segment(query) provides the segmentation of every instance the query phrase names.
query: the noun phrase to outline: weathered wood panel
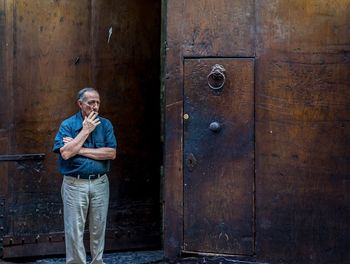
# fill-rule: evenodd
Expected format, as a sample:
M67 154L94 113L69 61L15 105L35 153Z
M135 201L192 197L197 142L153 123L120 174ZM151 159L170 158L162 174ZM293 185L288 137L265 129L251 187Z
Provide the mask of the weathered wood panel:
M256 136L257 150L256 154L257 204L257 255L260 259L274 263L348 263L350 259L349 249L350 235L349 216L350 128L349 120L350 100L350 16L350 1L257 1L257 41Z
M11 94L12 72L8 70L12 65L12 55L9 51L9 45L11 48L12 40L12 30L9 30L8 23L12 21L12 16L6 16L7 11L12 7L5 0L1 0L0 3L0 90L1 94L0 99L0 155L8 153L10 146L9 142L10 137L12 105ZM1 181L0 190L0 256L3 256L3 237L6 231L5 221L6 199L8 192L8 164L6 163L0 162L0 183Z
M100 91L102 99L101 114L111 119L116 126L118 141L118 149L117 158L113 163L110 183L113 189L111 193L111 207L108 227L120 233L129 232L130 240L145 247L160 247L161 236L160 191L160 167L161 163L160 126L160 66L160 19L161 5L160 1L126 0L121 1L105 0L93 1L92 69L94 86ZM152 238L151 244L147 237Z
M182 16L182 20L178 21L182 34L183 56L239 56L246 57L253 56L255 51L255 38L254 33L255 29L255 25L254 21L255 17L254 0L239 1L225 0L193 0L189 1L181 1L181 10L176 11Z
M182 141L183 125L182 121L183 111L183 56L203 57L218 56L254 56L254 50L255 44L253 40L255 35L254 6L254 1L227 1L223 0L215 1L208 0L200 1L171 0L167 2L167 36L165 78L165 95L166 99L165 112L165 174L164 197L166 202L164 212L164 245L165 253L168 258L174 258L180 254L183 241L183 156ZM235 36L234 40L231 36Z
M6 37L5 33L6 31L5 4L4 0L3 0L1 1L0 2L0 37L1 35L0 44L0 86L2 87L1 91L2 93L0 97L0 130L7 130L9 121L8 119L9 113L8 114L9 107L7 106L8 98L9 91L6 88L6 59L5 61L6 55Z
M14 40L9 45L7 51L6 70L9 77L7 82L8 102L14 107L7 123L10 135L8 152L2 154L47 153L44 161L25 161L9 163L8 180L8 194L6 198L5 235L14 239L23 236L34 238L50 232L58 232L63 230L62 207L60 193L61 177L58 173L56 164L57 156L51 152L53 138L61 121L75 111L74 103L76 91L90 82L90 1L36 1L6 1L6 35L8 40ZM8 250L12 244L4 245L4 257L14 257L40 254L44 251L51 253L62 253L62 247L56 247L51 243L39 244L33 243L31 251L21 250ZM23 243L29 245L32 239L26 239Z
M164 185L164 198L165 202L164 209L164 247L165 255L169 258L174 258L179 255L182 243L183 235L183 195L182 140L182 133L183 97L182 99L183 87L182 75L183 73L181 48L182 42L181 31L179 26L182 20L182 1L167 1L166 12L167 21L166 30L166 55L165 72L164 76L165 80L165 116L164 169L165 178Z
M184 63L184 114L188 118L184 120L184 243L183 250L188 251L221 254L253 255L254 249L254 141L254 59L187 59ZM225 84L220 90L214 90L209 87L207 77L215 64L220 64L225 70ZM219 130L215 130L214 122L219 124Z
M66 1L15 1L14 12L14 42L13 94L15 102L14 121L15 126L14 153L48 153L45 163L45 174L54 176L42 178L40 189L42 191L59 186L61 179L58 175L56 165L56 155L51 152L53 139L60 122L65 118L76 111L75 100L77 90L90 83L90 4L88 0L76 2ZM24 177L20 176L17 183L23 183L27 180L32 181L31 177ZM21 184L17 184L16 188L22 188Z
M6 15L5 17L6 10L5 1L0 1L0 87L1 91L0 102L0 155L8 152L9 131L10 121L10 112L11 108L10 95L10 90L7 84L8 79L7 70L8 63L6 63L7 54L6 49L7 51L6 24ZM0 182L2 183L0 186L0 197L3 198L7 193L7 189L8 187L7 182L8 176L7 178L8 165L0 162Z

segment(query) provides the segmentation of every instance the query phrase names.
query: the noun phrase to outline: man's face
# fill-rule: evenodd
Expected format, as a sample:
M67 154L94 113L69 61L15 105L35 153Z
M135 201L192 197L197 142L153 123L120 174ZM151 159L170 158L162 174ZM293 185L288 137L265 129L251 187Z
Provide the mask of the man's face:
M100 105L100 98L98 93L94 91L87 91L89 92L85 92L84 96L82 100L83 101L78 100L78 104L81 110L83 117L88 116L91 112L95 112L98 113Z

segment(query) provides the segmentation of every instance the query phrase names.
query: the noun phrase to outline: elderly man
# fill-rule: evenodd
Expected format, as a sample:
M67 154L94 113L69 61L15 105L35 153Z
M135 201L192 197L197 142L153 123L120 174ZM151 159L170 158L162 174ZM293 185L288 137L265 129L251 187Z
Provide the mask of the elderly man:
M54 142L53 151L59 154L59 165L60 173L64 176L61 191L64 209L65 242L66 246L66 263L86 263L86 254L83 242L83 237L87 215L89 216L90 248L93 264L103 263L102 258L104 247L106 222L109 198L109 187L108 174L110 167L110 160L115 159L117 145L111 122L104 118L98 116L100 104L100 97L98 92L92 88L85 88L79 91L77 101L80 111L62 122Z

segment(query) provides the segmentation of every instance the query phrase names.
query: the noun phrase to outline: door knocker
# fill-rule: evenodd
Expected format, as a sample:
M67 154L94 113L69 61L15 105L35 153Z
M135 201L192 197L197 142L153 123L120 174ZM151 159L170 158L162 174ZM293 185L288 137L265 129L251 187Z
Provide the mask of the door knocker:
M225 68L221 65L217 64L215 64L212 68L211 72L208 74L207 79L209 87L214 90L218 90L222 88L223 88L224 85L226 80L225 72Z

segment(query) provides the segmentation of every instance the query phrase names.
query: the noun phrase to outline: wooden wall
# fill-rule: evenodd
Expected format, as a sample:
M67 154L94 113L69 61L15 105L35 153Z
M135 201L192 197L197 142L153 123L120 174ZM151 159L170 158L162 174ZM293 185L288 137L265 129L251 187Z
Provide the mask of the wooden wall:
M257 1L256 10L257 35L256 138L256 147L257 161L256 165L257 237L257 254L262 260L285 261L292 263L347 263L350 259L349 243L350 235L349 217L350 129L349 117L350 103L350 26L350 1L344 1L281 1Z
M255 261L273 263L348 263L350 259L349 242L349 218L350 128L348 115L350 108L350 43L350 1L286 1L280 0L270 1L190 0L169 0L167 4L167 44L165 82L166 86L166 96L165 201L165 236L164 245L167 258L174 259L180 255L183 247L183 121L183 58L214 57L253 57L255 61L255 170L255 231L255 254L248 259Z

